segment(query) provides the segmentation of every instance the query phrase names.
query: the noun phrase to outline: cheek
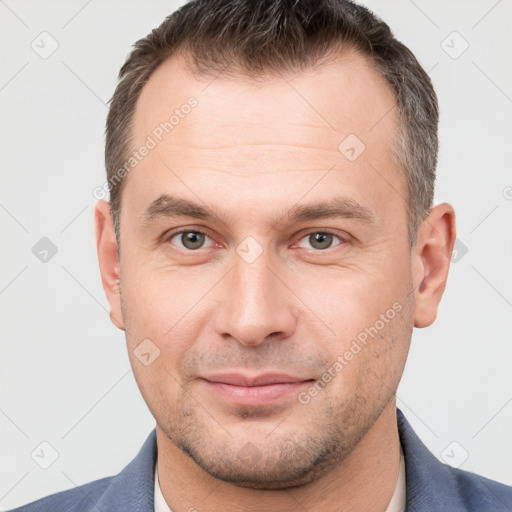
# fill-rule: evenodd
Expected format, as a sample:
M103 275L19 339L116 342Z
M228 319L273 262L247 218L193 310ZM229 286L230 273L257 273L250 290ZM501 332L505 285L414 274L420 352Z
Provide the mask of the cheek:
M383 310L382 316L364 314L364 320L360 317L352 321L350 326L340 326L340 331L344 329L344 335L339 337L329 345L329 357L332 362L330 369L335 375L330 391L333 403L355 400L356 402L378 404L386 403L397 388L405 365L412 329L410 304L394 302L392 306Z
M163 318L156 318L153 307L132 313L132 320L129 325L129 331L126 336L130 363L138 386L144 398L152 412L162 411L170 406L174 410L183 391L184 382L181 373L181 365L191 347L190 340L194 339L194 333L189 332L186 338L184 330L174 329L164 335L160 334L162 329L154 326ZM165 331L169 331L169 326L165 323ZM150 314L149 309L153 312Z
M124 308L123 317L125 321L127 343L132 366L141 390L145 388L153 388L153 396L163 396L163 389L171 395L180 391L181 377L181 366L194 346L211 315L206 314L205 309L211 302L206 295L211 285L211 276L193 279L173 272L164 273L160 272L151 273L137 271L132 274L130 281L122 292ZM149 366L145 367L145 354L149 353L151 358L156 356Z
M324 286L313 289L304 282L304 290L309 300L308 305L322 323L316 337L331 362L339 361L336 368L343 376L338 382L356 381L382 385L379 379L387 378L386 371L390 377L390 385L395 382L396 376L405 363L412 330L413 294L410 293L410 277L407 273L407 267L400 273L390 268L394 266L393 262L387 269L375 266L371 272L367 268L363 271L354 270L333 272L332 277L326 280Z
M156 418L161 419L168 415L174 415L179 407L179 401L181 388L179 384L179 378L173 370L168 370L167 364L163 364L163 353L159 359L159 363L155 362L149 367L142 366L138 360L132 361L132 367L136 381L142 396L152 414Z
M183 328L194 314L194 307L201 302L210 285L208 277L204 276L200 279L195 279L172 270L157 271L142 266L130 274L130 280L122 290L122 297L124 302L126 316L125 320L131 336L146 337L157 340L165 345L172 338L183 339L177 335Z
M403 304L411 287L405 284L402 275L379 269L370 271L363 271L355 270L326 272L322 279L317 281L324 284L311 288L311 280L307 279L300 284L297 294L303 301L330 329L329 333L333 338L344 339L357 335L359 331L371 326L390 310L388 316L394 318L394 313L399 306L392 307L396 303Z

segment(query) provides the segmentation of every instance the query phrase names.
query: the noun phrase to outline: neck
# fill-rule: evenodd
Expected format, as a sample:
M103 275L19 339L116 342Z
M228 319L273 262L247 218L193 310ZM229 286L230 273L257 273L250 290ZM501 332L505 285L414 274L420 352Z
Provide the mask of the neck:
M263 490L240 487L215 479L195 464L193 460L178 449L157 426L158 472L160 485L164 498L173 512L197 509L206 512L228 511L255 512L263 510L272 510L276 512L294 512L298 509L327 512L371 510L377 512L385 512L396 486L400 467L400 445L396 417L396 404L392 399L376 421L349 455L329 472L317 480L302 486L278 490Z

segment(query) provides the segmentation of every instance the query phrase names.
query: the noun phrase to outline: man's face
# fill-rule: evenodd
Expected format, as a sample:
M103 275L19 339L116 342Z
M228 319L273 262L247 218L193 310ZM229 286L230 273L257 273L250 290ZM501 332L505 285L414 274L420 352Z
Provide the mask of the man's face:
M200 80L186 73L177 58L168 59L151 77L138 101L134 123L134 149L145 145L149 134L157 143L129 174L121 205L121 315L126 333L129 355L139 387L162 433L213 477L247 486L267 488L287 487L311 481L347 457L385 408L390 405L404 367L414 319L414 302L404 183L391 158L391 143L396 124L393 95L377 72L360 56L352 52L327 65L303 73L256 82L225 77ZM143 214L163 193L214 213L212 217L194 215L192 210L161 200L148 216ZM177 110L179 119L168 135L156 128ZM295 383L253 386L270 374L287 374L273 379L278 382L295 379ZM335 208L334 215L314 214L319 206ZM192 96L198 101L192 108L182 108Z

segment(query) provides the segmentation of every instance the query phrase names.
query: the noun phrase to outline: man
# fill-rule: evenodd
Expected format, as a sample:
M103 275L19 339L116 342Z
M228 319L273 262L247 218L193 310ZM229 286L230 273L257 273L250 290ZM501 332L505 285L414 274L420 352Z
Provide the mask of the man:
M386 25L363 8L344 0L277 0L259 3L246 0L200 0L184 5L134 48L123 67L107 120L106 157L110 202L98 201L95 212L97 246L101 275L114 324L125 332L133 373L157 425L135 459L118 475L48 497L16 510L23 511L318 511L512 511L512 488L439 463L420 441L396 406L395 395L406 361L413 328L433 324L446 283L455 236L455 213L449 204L432 205L437 154L438 103L429 78L409 50L394 38Z

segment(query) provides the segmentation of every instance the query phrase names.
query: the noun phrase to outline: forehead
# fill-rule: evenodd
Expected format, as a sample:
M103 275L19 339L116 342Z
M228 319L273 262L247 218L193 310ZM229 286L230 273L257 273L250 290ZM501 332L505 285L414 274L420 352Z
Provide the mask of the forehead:
M336 167L348 187L371 202L374 198L376 171L397 189L403 185L388 173L394 168L391 156L391 141L396 128L395 102L392 92L381 76L364 57L354 51L348 51L331 61L299 73L283 75L268 75L257 80L231 74L200 77L190 74L182 57L174 55L158 67L144 86L136 106L132 146L135 150L146 145L149 137L154 145L129 174L123 198L127 195L132 206L140 211L163 193L173 193L172 187L179 181L202 187L202 197L209 196L220 204L225 200L221 188L227 188L228 179L244 188L245 199L265 193L276 204L286 199L288 191L295 187L310 188L317 176L288 180L282 171L322 171ZM338 178L330 175L312 193L330 191ZM362 154L356 160L350 159L354 152ZM227 207L236 204L224 202ZM353 149L352 154L343 152Z
M380 149L388 146L395 127L395 102L392 92L383 78L361 54L351 50L321 65L296 73L263 76L258 80L253 80L242 74L225 74L219 73L201 77L188 72L183 56L177 55L169 58L156 69L143 89L137 103L133 121L135 145L143 143L145 137L157 130L160 125L171 119L173 126L172 137L163 137L167 146L191 145L195 141L197 146L211 142L220 145L220 139L228 139L232 145L268 142L276 144L306 145L308 140L318 148L337 149L339 143L347 134L355 134L365 145ZM191 97L196 99L197 105L189 115L182 113ZM174 113L180 116L179 120L170 118Z

